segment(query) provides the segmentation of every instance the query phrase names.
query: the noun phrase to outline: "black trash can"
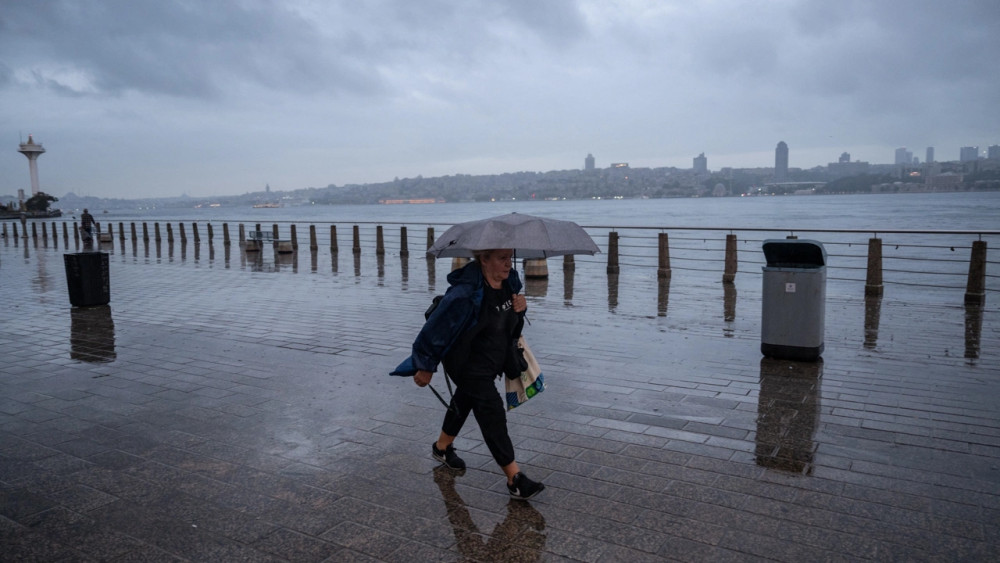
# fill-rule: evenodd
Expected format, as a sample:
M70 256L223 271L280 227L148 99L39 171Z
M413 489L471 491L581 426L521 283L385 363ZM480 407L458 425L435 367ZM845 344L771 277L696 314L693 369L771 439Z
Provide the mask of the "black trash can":
M824 350L826 275L826 253L821 243L810 240L786 239L775 239L762 242L767 265L763 267L762 317L761 334L761 353L768 357L791 360L816 361Z
M81 307L103 305L108 305L110 297L109 254L101 252L64 253L65 268L70 301L72 306Z

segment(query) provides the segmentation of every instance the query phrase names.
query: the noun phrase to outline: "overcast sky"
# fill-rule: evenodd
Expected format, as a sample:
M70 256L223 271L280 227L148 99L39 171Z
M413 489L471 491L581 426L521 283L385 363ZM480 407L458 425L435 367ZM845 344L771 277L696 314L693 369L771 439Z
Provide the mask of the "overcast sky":
M275 190L388 181L394 178L579 169L590 152L600 168L621 160L637 167L692 167L692 158L704 151L710 168L773 166L775 144L788 143L790 166L806 168L834 161L846 150L854 160L892 163L894 148L906 146L923 161L926 146L935 146L938 160L958 160L959 146L1000 144L1000 6L997 1L851 0L784 1L438 0L204 0L0 1L0 195L30 190L29 165L16 146L30 134L48 150L38 161L42 192L110 197L235 195L260 190L268 183Z

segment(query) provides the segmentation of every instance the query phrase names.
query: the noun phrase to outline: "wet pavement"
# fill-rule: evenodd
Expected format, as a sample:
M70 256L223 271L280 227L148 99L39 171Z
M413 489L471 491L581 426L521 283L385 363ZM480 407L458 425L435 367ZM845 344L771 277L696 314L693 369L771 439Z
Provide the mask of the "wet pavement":
M110 247L111 304L104 307L70 307L63 258L66 249L7 239L0 244L0 555L3 561L561 561L988 561L1000 550L1000 326L995 293L982 309L940 305L893 301L891 287L883 300L865 302L861 288L829 283L823 362L805 363L765 359L760 354L760 273L740 273L734 286L677 272L667 285L657 281L655 270L629 270L610 278L599 263L579 259L571 276L551 260L549 280L529 282L529 340L542 365L549 389L507 416L523 471L548 487L532 502L512 501L472 419L455 445L470 467L462 475L440 468L429 453L444 411L430 391L386 374L406 355L433 294L443 292L450 261L326 252L248 257L235 248ZM439 374L433 383L446 394Z

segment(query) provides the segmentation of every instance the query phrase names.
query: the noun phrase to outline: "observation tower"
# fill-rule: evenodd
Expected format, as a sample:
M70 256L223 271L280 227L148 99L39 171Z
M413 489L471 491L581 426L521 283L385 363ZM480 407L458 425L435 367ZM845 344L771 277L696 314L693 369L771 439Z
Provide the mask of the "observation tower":
M28 158L29 162L32 196L39 194L39 185L37 167L37 158L46 151L41 144L35 144L31 135L29 133L29 140L25 143L20 143L18 151L23 154Z

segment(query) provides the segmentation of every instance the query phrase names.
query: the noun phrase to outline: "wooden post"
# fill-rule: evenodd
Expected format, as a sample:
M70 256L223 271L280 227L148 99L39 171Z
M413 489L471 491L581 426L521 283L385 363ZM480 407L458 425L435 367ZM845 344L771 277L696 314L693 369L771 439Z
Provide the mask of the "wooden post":
M231 246L231 239L229 230L228 223L223 223L223 245L226 247ZM242 223L241 226L242 228Z
M200 243L200 235L197 223L193 221L191 225L193 240L196 245Z
M172 225L169 223L167 223L166 226L167 237L168 243L172 245L174 241Z
M428 227L427 234L427 249L429 249L433 246L435 238L434 235L434 227ZM429 254L427 258L432 258Z
M130 222L131 228L131 239L134 245L136 243L138 239L137 235L137 231L136 227L135 222Z
M161 236L161 232L159 222L154 222L154 238L155 242L160 243L162 240Z
M869 241L867 263L867 269L865 291L865 296L883 296L882 257L882 240L878 238L871 238Z
M68 244L68 230L67 223L63 221L63 230L64 242L65 240Z
M408 248L408 242L407 227L403 225L400 230L400 257L408 257L409 253Z
M123 222L119 222L119 236L121 241L124 241L126 238L126 231L124 227L124 223Z
M564 272L571 272L575 271L575 257L572 255L565 255L563 259L563 268Z
M297 250L298 249L296 225L294 223L290 225L290 237L293 250Z
M452 266L451 270L453 271L462 268L470 262L470 259L466 257L454 257L452 261Z
M735 234L726 234L725 260L725 264L723 278L723 283L733 283L737 272L738 263L737 254L737 238Z
M2 237L7 240L8 234L7 224L3 223L2 226ZM65 228L65 222L64 224L63 222L64 226Z
M539 259L528 259L524 260L523 267L524 275L526 279L548 279L548 272L547 261L544 257Z
M109 221L108 226L108 230L109 238L112 239L110 242L114 243L113 242L113 223Z
M41 233L43 241L43 245L47 247L48 239L48 231L46 228L45 224L42 224L41 231Z
M277 223L273 223L275 224L272 224L272 232L273 240L275 241L279 240L279 228Z
M32 221L31 225L32 235L32 239L37 240L38 236L37 229L37 223Z
M620 272L618 247L619 233L613 231L609 232L608 249L608 255L607 274L617 274Z
M359 226L354 224L353 229L353 254L360 254L361 252L359 233Z
M240 246L243 246L245 242L245 228L244 224L240 223L238 225L238 242Z
M971 254L967 286L964 301L966 305L985 305L985 290L987 247L987 242L982 240L973 242Z
M179 223L179 228L180 240L182 245L186 245L187 238L185 229L183 221Z
M214 234L213 227L211 223L208 223L206 227L209 244L210 246L212 243L214 238Z
M315 225L310 225L310 250L314 252L318 250L318 246L316 230ZM313 267L314 272L315 271L316 267Z
M55 241L58 237L57 225L54 221L52 224L52 236Z
M334 253L339 252L337 237L337 232L336 225L330 225L330 251Z
M149 237L148 228L147 222L144 221L142 224L142 228L143 238L144 243L148 243L150 239ZM109 223L109 234L110 232L110 225Z
M18 232L17 225L15 222L12 226L13 234L13 238L16 239L18 238ZM77 238L78 236L78 232L75 221L74 223L74 232L77 233Z
M670 263L669 250L668 233L659 233L658 240L658 279L669 279L672 273Z
M384 245L383 225L378 225L376 228L376 256L384 256L385 252Z

